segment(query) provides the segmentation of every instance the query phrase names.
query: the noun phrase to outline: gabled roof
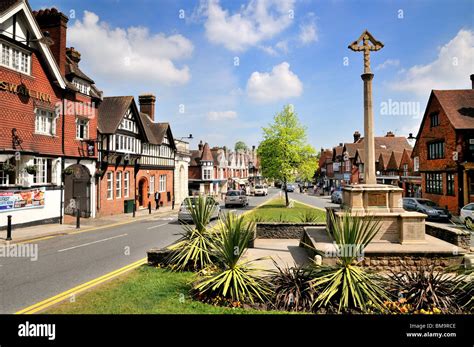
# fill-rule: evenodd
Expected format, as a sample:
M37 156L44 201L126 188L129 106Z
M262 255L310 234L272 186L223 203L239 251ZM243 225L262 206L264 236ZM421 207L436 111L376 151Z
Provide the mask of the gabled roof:
M146 136L148 143L156 145L161 145L166 135L170 143L171 147L175 148L175 146L169 123L154 123L146 113L139 112L141 122L145 131Z
M400 163L402 158L403 152L396 151L392 151L390 158L390 159L387 166L387 170L395 170L395 171L399 170L400 166Z
M23 12L30 27L33 36L32 39L39 39L43 38L42 32L32 13L30 6L26 0L20 0L16 1L10 0L2 0L0 3L0 24L4 23L8 19L19 12ZM58 66L49 47L44 43L37 41L38 48L40 53L45 60L48 68L63 90L66 86L66 82L60 71Z
M191 160L189 164L191 166L198 166L201 156L202 152L199 150L190 150L191 158Z
M438 100L441 106L445 112L449 120L455 129L474 129L474 89L467 89L463 90L432 90L433 93Z
M116 96L114 97L105 97L99 106L98 113L98 130L103 134L111 134L115 133L125 114L130 106L133 105L138 115L139 113L134 102L133 96Z
M363 148L363 144L362 142L358 142L356 143L345 143L344 146L344 150L348 155L350 159L354 158L356 153L357 149L362 148Z
M376 154L378 153L378 155L377 160L380 168L385 171L386 169L387 171L387 166L390 160L391 155L391 151L389 150L381 150L379 149Z

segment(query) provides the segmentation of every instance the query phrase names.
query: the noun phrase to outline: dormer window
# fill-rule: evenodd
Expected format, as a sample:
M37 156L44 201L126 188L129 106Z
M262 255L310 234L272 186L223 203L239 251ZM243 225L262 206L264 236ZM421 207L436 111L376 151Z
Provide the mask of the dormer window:
M30 53L25 51L14 48L10 45L4 42L0 42L0 65L1 65L19 72L26 74L30 74L31 69L30 68L31 57Z
M73 79L73 84L77 89L80 93L88 95L90 94L90 84L83 80L76 78Z

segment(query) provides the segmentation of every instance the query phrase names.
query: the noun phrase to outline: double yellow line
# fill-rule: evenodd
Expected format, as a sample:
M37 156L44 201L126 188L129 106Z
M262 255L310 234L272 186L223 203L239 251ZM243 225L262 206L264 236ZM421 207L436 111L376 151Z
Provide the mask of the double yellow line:
M147 263L147 258L143 258L139 260L126 266L111 272L99 277L56 295L52 297L47 299L25 308L19 311L15 312L15 314L32 314L37 313L70 297L85 291L97 285L116 277L121 275L142 265Z

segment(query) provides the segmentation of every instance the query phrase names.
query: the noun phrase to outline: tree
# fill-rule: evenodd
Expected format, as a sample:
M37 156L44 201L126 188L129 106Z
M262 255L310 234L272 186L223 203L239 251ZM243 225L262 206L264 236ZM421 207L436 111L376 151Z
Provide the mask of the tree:
M307 142L306 128L300 124L292 105L286 105L283 110L275 115L273 123L263 129L263 136L264 140L260 143L258 150L263 176L272 179L283 181L285 187L289 181L293 180L298 176L304 178L311 178L317 168L316 154L316 150L311 146ZM285 190L286 207L289 205L288 192Z
M240 150L247 150L248 146L244 143L246 142L241 141L237 141L234 148L236 152Z

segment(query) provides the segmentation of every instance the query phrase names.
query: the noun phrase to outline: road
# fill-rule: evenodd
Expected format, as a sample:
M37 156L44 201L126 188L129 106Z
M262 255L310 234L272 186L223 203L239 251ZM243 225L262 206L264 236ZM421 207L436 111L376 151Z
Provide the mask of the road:
M145 257L148 249L155 247L164 247L177 240L182 229L174 216L168 217L156 217L119 226L70 234L35 242L38 246L38 259L32 262L29 258L7 257L0 257L0 313L12 313L62 292L132 263ZM260 204L279 194L279 190L271 189L267 197L250 197L250 205L245 208L233 208L224 210L234 210L239 213L251 209ZM320 204L317 198L301 196L301 199L316 206ZM292 196L301 195L294 192Z

